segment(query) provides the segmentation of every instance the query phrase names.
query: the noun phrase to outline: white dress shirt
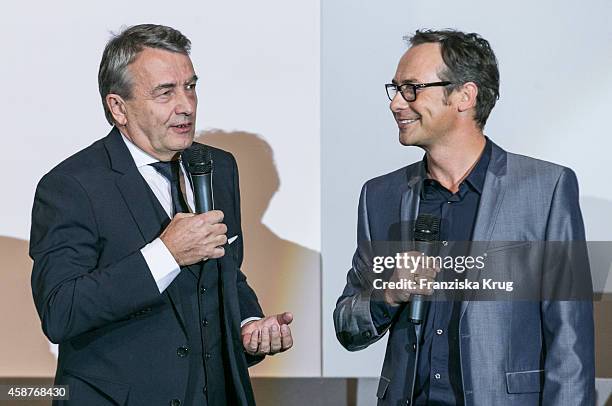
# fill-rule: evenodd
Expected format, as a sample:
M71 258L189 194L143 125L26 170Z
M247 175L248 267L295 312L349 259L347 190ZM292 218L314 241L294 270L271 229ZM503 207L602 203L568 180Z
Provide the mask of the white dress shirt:
M160 161L138 147L122 134L123 139L140 173L145 180L167 214L169 218L173 218L174 214L171 192L171 186L170 181L157 171L151 164ZM141 251L161 294L180 273L180 267L170 252L160 238L157 238L141 249ZM190 211L193 211L194 203L194 198L192 190L181 162L180 167L186 194L186 201Z
M160 161L141 149L122 134L123 139L140 173L164 209L169 218L173 218L174 214L170 181L149 164ZM168 249L160 238L157 238L142 248L141 252L157 285L159 292L163 293L181 271L180 267ZM180 171L183 182L185 199L190 211L194 212L194 195L185 170L181 161ZM258 316L242 320L241 326L253 320L259 320ZM237 239L237 235L228 240L229 245Z

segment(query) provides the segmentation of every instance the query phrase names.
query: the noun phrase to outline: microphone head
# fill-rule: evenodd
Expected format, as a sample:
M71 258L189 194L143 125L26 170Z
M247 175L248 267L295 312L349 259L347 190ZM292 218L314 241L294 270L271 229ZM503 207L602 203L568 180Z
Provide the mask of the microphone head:
M427 242L432 241L436 241L439 239L440 225L440 218L432 215L426 214L419 214L415 223L414 234L414 239L418 241L423 241Z
M191 175L204 174L208 174L212 172L213 168L212 154L210 148L205 145L193 142L190 147L182 152L181 158L186 169Z

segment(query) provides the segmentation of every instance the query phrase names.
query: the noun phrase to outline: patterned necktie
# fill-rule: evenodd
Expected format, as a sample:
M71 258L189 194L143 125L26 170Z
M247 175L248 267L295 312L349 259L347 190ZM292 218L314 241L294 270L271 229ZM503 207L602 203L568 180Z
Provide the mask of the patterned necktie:
M170 182L171 188L171 193L174 213L188 213L190 212L180 189L180 182L179 184L180 174L179 161L175 160L174 161L164 162L156 162L149 165L153 167Z

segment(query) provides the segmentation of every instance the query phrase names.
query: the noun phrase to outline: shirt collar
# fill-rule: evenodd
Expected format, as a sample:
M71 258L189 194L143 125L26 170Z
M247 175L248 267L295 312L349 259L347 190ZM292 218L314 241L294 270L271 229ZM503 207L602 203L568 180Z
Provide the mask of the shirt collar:
M480 158L478 162L466 179L467 182L480 194L482 194L482 190L483 188L487 170L490 160L492 147L490 141L487 136L485 146Z
M143 167L148 165L152 163L159 162L159 160L144 151L137 146L122 133L121 134L122 138L126 145L135 163L137 168Z
M488 137L485 137L486 143L483 152L482 152L478 162L467 177L464 182L466 182L480 194L481 194L483 189L486 176L487 169L489 164L492 151L492 144ZM423 158L423 163L426 172L427 170L427 155L425 154Z

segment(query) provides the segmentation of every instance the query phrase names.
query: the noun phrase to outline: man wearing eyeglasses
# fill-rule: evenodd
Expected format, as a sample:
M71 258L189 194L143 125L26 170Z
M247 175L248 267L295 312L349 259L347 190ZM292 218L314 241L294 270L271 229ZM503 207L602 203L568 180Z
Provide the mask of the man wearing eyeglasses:
M399 129L399 140L402 145L420 147L426 152L423 160L367 182L362 188L359 207L358 244L345 288L336 305L334 319L337 336L342 345L352 352L365 348L390 332L377 396L379 405L594 405L594 349L592 303L588 300L479 301L457 300L426 302L422 325L409 322L410 303L416 295L432 295L432 288L376 288L372 286L372 264L366 247L375 242L407 239L401 228L425 214L439 219L439 240L507 242L513 250L528 252L524 241L582 241L586 238L578 200L578 186L574 171L558 165L506 152L483 134L486 121L499 96L499 75L496 58L488 42L477 34L446 30L441 31L418 31L409 39L410 47L400 60L392 83L386 85L391 111ZM408 272L398 266L391 270L390 281L406 279L429 282L441 276L439 268L419 266ZM578 275L591 282L587 264ZM503 247L495 255L509 255Z

